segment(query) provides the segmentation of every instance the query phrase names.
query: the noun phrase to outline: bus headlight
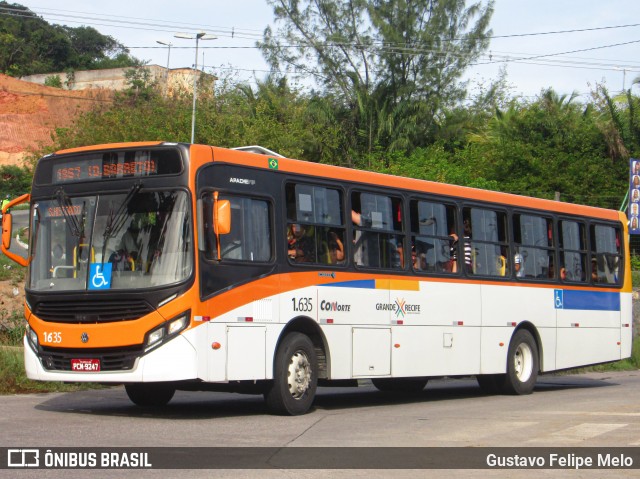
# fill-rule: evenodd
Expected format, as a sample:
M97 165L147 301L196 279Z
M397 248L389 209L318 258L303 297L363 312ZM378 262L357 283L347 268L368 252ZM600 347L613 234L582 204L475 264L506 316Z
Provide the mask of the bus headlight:
M173 338L188 326L190 318L190 311L187 311L164 323L147 333L145 344L145 352L146 352Z
M29 324L27 323L25 328L26 332L27 339L32 348L37 352L39 343L38 342L38 338L37 334L34 330L30 328Z
M155 330L150 333L149 334L147 341L147 346L150 346L156 343L162 339L164 335L164 330L165 330L164 326Z
M188 322L189 317L185 315L171 321L168 326L168 336L175 334L183 330L186 326Z

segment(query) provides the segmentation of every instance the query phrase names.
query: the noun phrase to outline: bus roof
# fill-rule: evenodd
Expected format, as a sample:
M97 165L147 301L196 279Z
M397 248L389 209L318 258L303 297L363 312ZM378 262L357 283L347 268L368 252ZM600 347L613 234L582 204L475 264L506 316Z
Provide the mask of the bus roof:
M371 185L415 191L430 194L509 205L518 207L545 210L552 212L594 217L616 221L620 220L625 221L624 213L613 210L506 193L391 175L298 160L272 155L255 153L238 149L230 149L218 147L209 147L202 145L191 145L192 149L211 148L214 162L220 162L269 169L315 177L362 183ZM57 151L56 154L67 154L108 149L134 148L178 144L158 141L100 144ZM270 160L276 161L270 167Z
M625 218L618 211L557 201L455 185L372 172L310 162L280 157L276 158L279 171L323 178L363 183L375 186L379 186L409 190L425 193L509 205L519 207L546 210L551 212L594 217L616 221ZM214 161L264 168L269 168L269 156L214 147Z

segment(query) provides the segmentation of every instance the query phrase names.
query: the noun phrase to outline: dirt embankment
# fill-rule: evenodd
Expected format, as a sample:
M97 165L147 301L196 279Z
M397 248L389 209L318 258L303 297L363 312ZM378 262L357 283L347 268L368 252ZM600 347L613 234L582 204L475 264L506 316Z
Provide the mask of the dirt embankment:
M98 89L73 91L43 86L0 74L0 164L22 164L25 157L34 150L52 143L51 136L55 128L68 127L78 115L91 109L96 105L111 103L113 96L113 91Z
M10 280L3 281L0 281L0 324L13 316L17 312L22 315L24 310L24 282L16 285Z

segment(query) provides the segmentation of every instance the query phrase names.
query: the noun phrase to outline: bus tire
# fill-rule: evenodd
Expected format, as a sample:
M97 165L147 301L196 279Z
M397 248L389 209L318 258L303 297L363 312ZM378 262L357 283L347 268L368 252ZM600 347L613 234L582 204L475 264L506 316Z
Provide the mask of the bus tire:
M317 386L317 359L315 349L310 339L302 333L293 332L285 335L277 351L274 366L274 378L264 395L267 407L271 413L282 415L299 415L304 414L310 409L315 397Z
M378 390L388 392L413 393L418 393L422 391L428 382L427 378L416 377L418 378L378 378L372 379L372 383Z
M510 343L507 359L507 371L503 381L502 389L505 394L524 395L532 393L537 379L539 368L539 358L537 345L531 333L525 329L521 329L515 333Z
M125 384L125 389L128 396L131 401L138 406L143 407L159 407L167 405L175 394L175 388L167 383L133 383L129 384Z

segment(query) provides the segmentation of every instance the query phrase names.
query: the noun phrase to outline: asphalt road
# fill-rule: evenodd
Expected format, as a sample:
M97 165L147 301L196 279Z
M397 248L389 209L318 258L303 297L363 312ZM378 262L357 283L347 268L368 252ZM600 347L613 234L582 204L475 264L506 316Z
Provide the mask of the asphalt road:
M640 447L640 371L540 377L534 394L527 396L484 396L473 379L453 379L433 380L422 393L410 397L379 392L369 384L356 388L321 388L313 410L305 416L281 417L268 415L261 397L209 392L178 392L168 407L152 411L143 410L130 403L122 387L82 392L0 397L0 445L6 447L148 447L152 446L327 447L371 446L384 447L635 447ZM142 471L64 471L64 477L191 477L554 477L639 477L640 473L636 470L542 471L433 470L407 471L362 470L326 471L296 470ZM19 476L0 470L1 477L60 477L62 471L21 471Z

